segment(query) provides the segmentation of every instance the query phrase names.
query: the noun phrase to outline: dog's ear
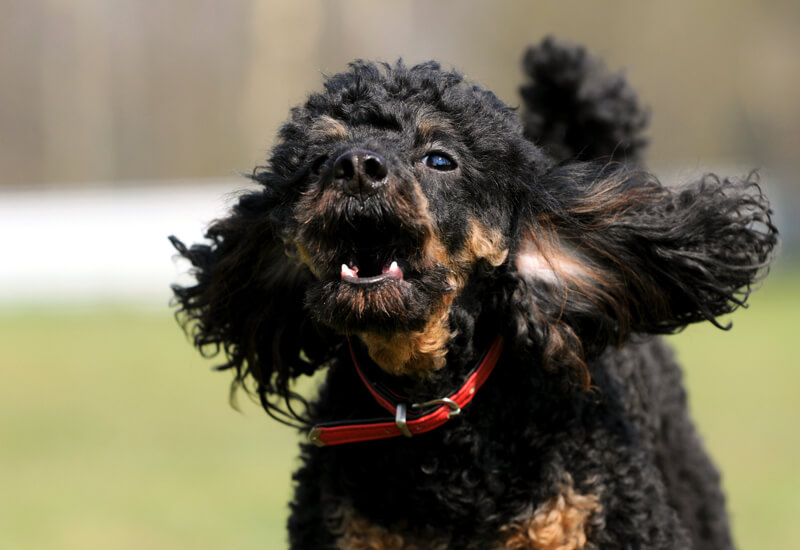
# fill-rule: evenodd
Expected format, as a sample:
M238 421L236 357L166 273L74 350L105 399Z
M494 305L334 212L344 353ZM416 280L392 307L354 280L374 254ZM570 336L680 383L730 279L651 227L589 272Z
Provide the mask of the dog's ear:
M335 345L329 340L333 335L313 321L304 309L304 290L312 275L299 262L287 256L279 232L281 199L274 191L264 190L243 195L229 216L212 224L205 235L211 244L198 244L188 247L174 237L169 238L180 254L191 262L197 283L191 286L173 286L178 317L193 338L195 346L206 356L213 356L223 351L227 360L217 368L236 370L232 390L238 387L257 393L266 411L274 417L288 423L304 420L302 411L297 408L306 404L289 386L296 376L311 373L328 362Z
M778 240L768 203L753 174L740 181L723 180L711 174L681 188L668 188L646 173L617 167L575 163L557 167L538 179L514 260L523 290L517 301L528 321L529 337L543 349L544 359L572 366L585 384L589 382L584 360L611 344L620 345L631 332L670 333L696 321L708 320L720 327L716 319L744 304L755 282L764 274Z

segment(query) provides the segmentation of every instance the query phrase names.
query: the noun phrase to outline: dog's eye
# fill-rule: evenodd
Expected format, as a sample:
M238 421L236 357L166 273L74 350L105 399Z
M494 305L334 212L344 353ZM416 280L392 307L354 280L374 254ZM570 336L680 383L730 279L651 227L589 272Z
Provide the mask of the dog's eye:
M450 171L456 169L456 163L449 157L442 153L430 153L423 158L422 161L427 167L437 170L444 171Z
M323 155L316 158L313 162L311 166L311 170L314 175L319 175L321 171L323 166L328 159L328 155Z

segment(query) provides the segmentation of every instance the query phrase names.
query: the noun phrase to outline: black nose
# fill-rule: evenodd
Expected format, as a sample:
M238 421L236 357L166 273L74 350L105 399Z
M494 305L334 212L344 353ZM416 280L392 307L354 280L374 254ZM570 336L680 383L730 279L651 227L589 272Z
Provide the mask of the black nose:
M386 181L388 173L387 164L384 158L376 153L364 150L351 150L339 156L336 160L333 167L333 177L335 182L342 187L343 191L350 195L365 198L375 193Z

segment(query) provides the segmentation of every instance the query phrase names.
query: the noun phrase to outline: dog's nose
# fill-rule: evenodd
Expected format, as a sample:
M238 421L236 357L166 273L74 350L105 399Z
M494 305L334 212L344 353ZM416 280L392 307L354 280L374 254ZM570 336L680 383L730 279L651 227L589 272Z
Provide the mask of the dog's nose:
M364 198L375 193L379 187L386 182L388 171L386 160L379 154L364 150L351 150L339 156L336 160L333 167L333 177L335 182L342 187L343 191L349 195Z

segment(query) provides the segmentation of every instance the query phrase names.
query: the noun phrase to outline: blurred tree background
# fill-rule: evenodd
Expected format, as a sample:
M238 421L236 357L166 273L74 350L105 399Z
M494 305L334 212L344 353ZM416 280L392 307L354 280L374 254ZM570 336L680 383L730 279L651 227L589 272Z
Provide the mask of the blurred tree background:
M585 44L615 69L624 70L653 111L651 162L658 167L724 160L761 166L795 168L800 140L800 62L800 4L790 0L694 2L527 2L462 0L396 2L331 0L283 2L187 0L154 3L129 0L2 0L0 26L0 184L98 181L227 175L262 159L276 128L292 105L319 86L322 74L340 71L353 58L418 61L434 58L460 69L513 105L518 103L519 59L524 46L550 33Z
M0 395L0 548L281 548L297 437L245 403L246 420L226 407L227 376L205 372L209 366L183 341L163 298L170 280L154 267L171 263L165 235L198 230L215 215L205 209L212 199L245 185L236 175L265 160L276 131L291 107L354 58L415 62L434 59L459 70L516 106L523 48L549 34L584 44L613 70L624 71L652 112L648 165L667 183L712 170L735 177L758 167L783 237L782 257L750 310L736 313L733 335L702 325L673 339L685 364L693 404L702 433L725 474L737 537L744 547L794 550L800 531L795 518L800 511L800 405L795 395L800 357L790 344L800 313L800 272L795 265L800 241L800 93L800 4L795 0L634 1L388 0L166 0L0 0L0 235L0 362L5 377ZM81 298L66 305L50 300L70 276L84 281ZM156 271L154 298L132 300L120 291L145 278ZM19 299L19 281L33 282L31 303ZM92 298L90 288L105 285L111 293Z

